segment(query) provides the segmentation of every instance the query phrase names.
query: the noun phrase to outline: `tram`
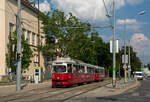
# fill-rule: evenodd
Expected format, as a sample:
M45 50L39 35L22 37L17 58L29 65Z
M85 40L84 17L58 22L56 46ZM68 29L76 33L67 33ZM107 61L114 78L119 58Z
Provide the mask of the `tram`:
M89 64L85 63L81 61L69 58L58 58L57 60L53 61L52 66L52 88L59 86L69 86L75 84L80 84L78 85L85 83L91 83L89 82L104 80L105 76L104 68L102 67L96 66Z

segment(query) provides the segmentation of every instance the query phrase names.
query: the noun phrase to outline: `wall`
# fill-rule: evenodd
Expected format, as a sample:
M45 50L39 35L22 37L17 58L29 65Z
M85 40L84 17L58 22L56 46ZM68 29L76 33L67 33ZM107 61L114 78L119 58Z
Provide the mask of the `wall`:
M5 9L5 0L0 0L0 39L1 37L0 42L0 49L1 47L0 54L0 78L1 76L6 74L6 70L4 69L6 69L5 64L5 45L6 47L5 38L5 12L6 14ZM0 79L1 81L1 77Z
M10 32L9 29L9 25L10 23L14 25L13 30L14 32L16 29L16 24L17 6L17 1L15 0L0 0L0 33L1 31L0 38L0 44L1 48L0 59L1 59L0 64L0 75L5 75L7 74L6 70L7 68L5 60L5 56L8 51L7 46L8 42L9 44L8 36ZM24 33L26 39L27 37L27 31L34 32L36 36L35 37L35 45L33 46L31 42L32 42L32 32L30 35L30 44L32 49L37 49L36 38L38 37L36 37L38 33L38 24L37 13L34 12L30 9L23 5L22 5L21 9L22 23L22 28L26 30ZM34 67L36 63L35 62L35 57L32 58L32 63L30 64L29 69L23 72L23 75L27 76L28 75L34 76L33 75L33 67ZM40 64L44 71L45 71L44 59L42 55L40 55ZM34 50L34 55L36 55L39 53L35 51ZM39 35L44 37L44 34L40 33L41 34ZM45 43L45 41L42 42Z

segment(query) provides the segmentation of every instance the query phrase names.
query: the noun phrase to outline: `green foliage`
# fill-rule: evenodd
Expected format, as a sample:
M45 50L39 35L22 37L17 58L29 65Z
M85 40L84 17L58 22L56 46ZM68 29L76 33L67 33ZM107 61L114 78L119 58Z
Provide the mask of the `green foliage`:
M104 43L102 39L96 31L93 31L92 32L90 23L86 22L81 22L77 17L72 15L72 13L70 13L67 15L64 14L64 12L58 10L54 10L52 13L42 14L40 15L40 19L41 19L44 26L42 28L44 32L46 35L46 46L41 47L41 49L45 55L50 57L55 56L59 53L59 55L62 56L69 56L72 58L73 58L84 61L84 62L102 66L107 67L111 65L112 61L112 56L109 52L109 45L108 43ZM55 44L54 39L58 39L58 42L56 43ZM53 49L59 49L59 52L58 52L55 50ZM80 28L75 28L78 27Z
M147 66L150 71L150 63L148 63Z
M95 65L103 66L104 67L112 72L112 54L111 54L109 49L110 47L109 43L105 43L101 37L100 37L98 32L94 31L91 30L91 26L90 23L86 22L82 22L75 16L74 16L70 13L67 15L64 14L64 12L58 10L54 10L53 12L45 14L41 13L43 14L39 15L43 25L42 30L43 28L43 33L46 34L46 46L42 46L41 49L46 56L49 57L53 57L57 55L58 54L63 57L64 56L69 56L72 58L84 61L85 63L89 63ZM131 48L131 65L134 70L136 70L136 68L139 68L139 64L141 63L135 52ZM121 56L123 53L123 49L117 54L116 61L116 71L120 70L119 69L119 65L121 65ZM56 44L54 40L54 39L58 39L58 41ZM59 49L59 51L56 51L56 49Z
M133 71L140 71L141 66L141 62L139 58L139 56L138 58L135 51L134 53L132 46L130 49L130 55L131 69ZM120 52L120 58L124 53L124 48L122 48L122 50ZM128 53L128 46L127 48L127 55ZM122 65L123 67L123 64Z
M10 41L8 45L7 44L8 52L6 55L6 61L7 67L11 68L12 70L12 72L16 72L16 68L15 63L17 61L16 54L17 56L17 51L16 47L17 43L17 36L16 31L10 36L9 34L9 41ZM29 66L31 62L31 57L33 57L33 52L30 47L26 40L25 39L23 34L22 36L22 43L21 41L22 45L22 70L27 69L28 69Z

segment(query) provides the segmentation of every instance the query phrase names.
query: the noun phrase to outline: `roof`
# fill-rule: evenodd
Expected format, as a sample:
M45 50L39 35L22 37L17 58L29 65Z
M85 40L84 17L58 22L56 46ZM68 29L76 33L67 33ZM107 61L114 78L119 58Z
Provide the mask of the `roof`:
M85 63L82 61L74 59L72 59L69 57L64 58L66 57L59 57L61 58L57 58L54 62L53 60L54 65L56 63L60 63L58 62L63 63L73 63L77 64L86 65L88 67L94 67L100 69L104 69L104 67L97 66Z
M38 9L34 6L29 3L32 3L28 0L21 0L21 3L25 6L31 10L36 13L38 13ZM14 0L16 1L18 0Z

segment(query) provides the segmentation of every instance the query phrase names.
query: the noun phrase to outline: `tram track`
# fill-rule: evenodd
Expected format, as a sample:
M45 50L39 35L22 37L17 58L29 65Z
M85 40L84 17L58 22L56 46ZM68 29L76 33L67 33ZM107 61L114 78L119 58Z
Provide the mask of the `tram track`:
M38 101L42 102L46 102L50 100L60 102L64 102L77 96L81 96L80 95L88 92L98 88L106 85L111 83L111 81L109 80L107 81L106 81L102 83L95 83L94 85L90 85L85 87L81 87L77 89L74 89L70 91L68 91L64 93L63 94L63 95L60 93L54 97L50 96L46 98L47 97L39 98L41 99L37 100L36 101L40 102Z
M52 86L47 86L49 87L36 88L29 90L18 92L12 93L7 95L1 96L0 95L0 100L2 98L9 97L21 94L27 93L31 91L36 91L46 89L51 87Z
M7 102L17 100L19 99L28 97L38 95L45 93L54 92L59 90L57 89L53 89L49 87L44 87L44 88L29 90L24 92L11 94L6 96L1 96L0 98L0 102Z
M65 101L74 97L90 91L103 86L108 84L112 82L109 80L104 80L106 81L96 83L88 84L76 87L68 88L53 88L55 89L49 88L43 88L45 90L41 90L42 88L41 89L37 90L32 90L32 91L21 94L14 95L9 97L4 97L0 99L0 102L29 102L27 101L33 102L37 102L41 101L39 102L46 100L55 100L60 99L60 101L58 102L65 102ZM63 98L62 96L63 94Z

